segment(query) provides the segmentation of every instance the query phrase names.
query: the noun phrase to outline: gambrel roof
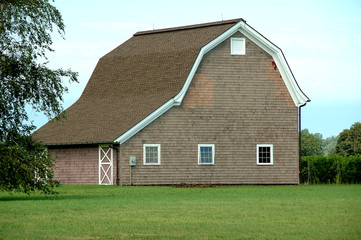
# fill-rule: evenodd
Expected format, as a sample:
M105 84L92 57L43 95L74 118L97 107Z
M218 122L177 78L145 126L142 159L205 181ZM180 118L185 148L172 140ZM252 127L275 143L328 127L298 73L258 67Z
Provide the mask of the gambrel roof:
M136 33L128 40L101 58L80 98L70 107L66 111L66 120L52 121L46 124L35 132L34 137L47 145L109 143L117 141L121 144L131 137L172 107L180 105L191 81L204 54L235 33L239 31L271 55L274 59L296 106L304 105L309 99L303 93L297 84L280 49L252 28L242 19L230 20L182 27L140 32Z

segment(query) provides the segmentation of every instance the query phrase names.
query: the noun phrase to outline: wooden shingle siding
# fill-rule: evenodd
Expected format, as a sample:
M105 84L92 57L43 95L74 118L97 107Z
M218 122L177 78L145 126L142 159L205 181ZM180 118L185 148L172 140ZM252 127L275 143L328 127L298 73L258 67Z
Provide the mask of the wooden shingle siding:
M120 146L120 184L126 185L130 184L129 156L135 156L137 160L137 166L132 169L131 182L135 185L171 184L187 183L202 184L298 184L298 111L289 93L271 56L246 38L246 55L230 55L230 38L205 55L190 86L180 107L174 107ZM161 166L143 166L143 144L161 144ZM273 166L258 166L256 158L256 144L273 144ZM198 144L215 144L215 166L198 165ZM244 37L240 32L231 37Z
M59 180L61 184L74 184L91 185L95 185L99 184L99 156L98 145L81 145L79 146L49 147L49 151L52 155L56 157L56 168L54 172L54 179ZM113 151L113 183L116 184L116 151Z

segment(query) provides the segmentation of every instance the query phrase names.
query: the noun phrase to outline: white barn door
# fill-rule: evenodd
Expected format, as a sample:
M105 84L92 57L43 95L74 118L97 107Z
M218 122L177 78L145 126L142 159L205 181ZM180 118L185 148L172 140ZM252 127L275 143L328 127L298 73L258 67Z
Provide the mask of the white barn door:
M108 145L99 145L99 185L112 185L113 183L113 149Z

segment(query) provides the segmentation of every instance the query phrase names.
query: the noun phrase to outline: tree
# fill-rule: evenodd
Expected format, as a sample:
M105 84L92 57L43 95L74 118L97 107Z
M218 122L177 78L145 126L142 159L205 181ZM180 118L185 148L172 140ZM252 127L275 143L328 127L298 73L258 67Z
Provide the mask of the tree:
M322 141L322 153L326 156L333 155L335 154L335 150L337 142L338 136L332 136L327 138Z
M12 141L4 141L0 142L0 185L3 190L10 191L18 191L28 193L37 189L46 194L56 192L52 189L59 184L57 181L52 180L53 176L53 170L54 164L51 156L47 154L46 148L40 144L33 141L31 137L32 136L16 134L16 135L11 136Z
M337 141L336 148L336 154L345 156L360 155L361 153L361 123L357 122L352 125L350 129L346 129L341 132Z
M322 141L323 139L323 135L320 133L314 133L313 135Z
M301 156L305 156L320 155L322 150L322 141L319 137L317 134L317 136L313 134L309 133L308 129L305 129L301 131Z
M70 70L56 69L49 69L46 53L53 51L52 46L51 34L55 28L64 39L64 24L60 12L46 0L0 0L0 123L0 168L5 169L13 175L6 174L3 169L0 176L0 188L7 190L17 190L27 192L37 189L41 190L45 193L50 193L56 182L52 180L53 172L53 165L50 154L43 154L44 148L32 138L30 134L35 128L32 123L24 123L29 119L25 107L29 105L39 112L43 112L50 118L56 117L58 119L64 116L61 104L62 96L68 90L62 83L62 78L68 78L70 82L77 82L77 73ZM37 171L38 177L33 173Z

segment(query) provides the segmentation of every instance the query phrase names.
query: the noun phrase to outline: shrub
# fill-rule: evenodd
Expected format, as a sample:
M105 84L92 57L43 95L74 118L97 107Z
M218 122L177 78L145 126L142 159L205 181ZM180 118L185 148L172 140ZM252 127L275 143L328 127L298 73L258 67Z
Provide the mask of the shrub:
M309 156L305 157L302 157L301 162L300 171L301 169L301 183L309 183L313 184L322 183L361 183L361 156L351 156L347 157L337 156Z
M361 183L361 156L348 156L350 157L341 158L340 168L341 172L341 181L345 183Z

